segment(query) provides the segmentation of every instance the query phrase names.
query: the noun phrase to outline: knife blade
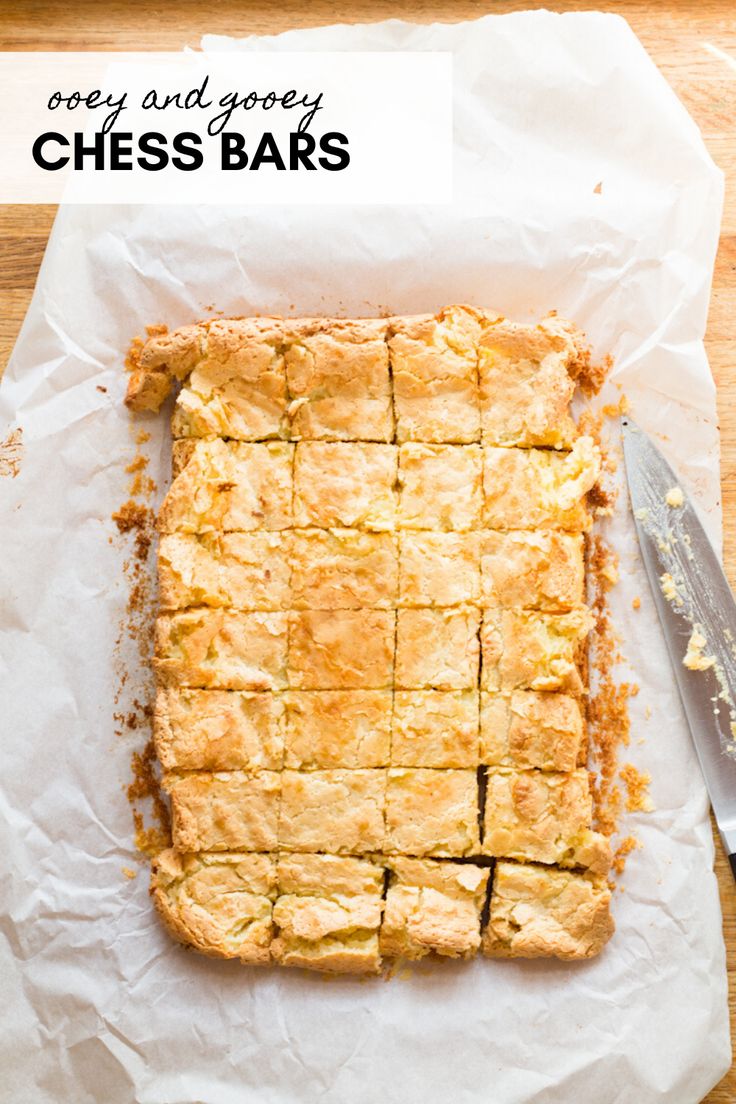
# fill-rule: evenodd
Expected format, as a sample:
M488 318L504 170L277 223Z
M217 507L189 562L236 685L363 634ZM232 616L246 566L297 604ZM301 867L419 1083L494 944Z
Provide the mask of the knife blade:
M621 418L625 465L631 502L640 549L681 698L724 848L736 879L736 602L715 552L692 505L660 451L629 416Z

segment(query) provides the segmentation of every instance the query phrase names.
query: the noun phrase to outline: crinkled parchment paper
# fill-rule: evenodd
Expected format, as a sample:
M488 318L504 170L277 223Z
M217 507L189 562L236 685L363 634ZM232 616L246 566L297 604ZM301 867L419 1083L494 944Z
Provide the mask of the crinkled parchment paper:
M452 207L347 209L65 208L58 215L29 314L0 389L0 436L20 424L25 450L18 478L0 480L2 744L1 815L6 824L2 894L0 1039L5 1053L0 1098L13 1104L314 1102L485 1101L501 1104L696 1102L725 1071L730 1060L723 943L706 796L638 558L632 527L622 508L607 529L621 556L622 582L613 592L615 622L640 685L628 758L651 773L655 813L627 816L623 825L645 845L629 859L622 893L615 893L616 936L600 958L585 964L474 961L423 966L393 982L335 980L206 960L177 948L160 929L150 908L144 872L129 882L120 867L136 863L126 796L132 738L114 736L113 644L125 609L124 548L109 515L125 499L132 437L123 401L125 347L146 323L182 324L208 311L371 314L432 309L453 301L477 302L522 319L556 308L582 325L599 355L611 352L635 419L655 435L720 539L718 443L714 388L702 343L723 186L693 123L622 20L595 14L556 16L541 12L487 18L474 24L418 27L398 22L300 32L240 44L207 38L205 48L452 50L455 76L455 200ZM167 429L163 419L149 419L153 476L166 482Z

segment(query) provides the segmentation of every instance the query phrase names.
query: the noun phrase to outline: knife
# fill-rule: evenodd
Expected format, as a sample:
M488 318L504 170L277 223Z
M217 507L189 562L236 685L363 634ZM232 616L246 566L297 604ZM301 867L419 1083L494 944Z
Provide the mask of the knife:
M641 553L684 708L724 848L736 879L736 603L717 557L693 507L661 453L628 415L621 419L625 465L632 508Z

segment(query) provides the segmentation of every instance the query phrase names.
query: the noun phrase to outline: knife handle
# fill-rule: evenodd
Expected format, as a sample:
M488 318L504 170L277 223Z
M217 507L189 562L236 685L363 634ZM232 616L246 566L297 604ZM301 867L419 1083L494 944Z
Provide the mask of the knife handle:
M736 879L736 853L730 853L728 856L729 861L734 878Z

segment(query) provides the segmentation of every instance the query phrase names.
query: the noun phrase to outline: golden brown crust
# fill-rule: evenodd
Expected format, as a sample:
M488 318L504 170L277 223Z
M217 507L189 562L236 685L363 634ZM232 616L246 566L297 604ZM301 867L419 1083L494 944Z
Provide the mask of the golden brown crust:
M439 768L475 768L479 761L479 695L476 689L446 692L433 690L406 691L397 689L394 693L394 702L391 741L391 762L392 766Z
M584 539L582 535L555 531L538 531L523 530L510 532L486 531L480 537L481 606L558 611L568 610L583 603L585 595Z
M586 531L592 520L585 504L585 497L595 484L600 473L600 452L591 437L580 437L575 442L571 452L563 453L540 449L485 448L483 453L484 527L491 529L559 529L575 532Z
M386 795L386 834L384 851L388 854L415 856L461 857L479 853L478 790L475 770L444 770L392 768L388 771Z
M387 956L420 959L431 952L450 957L471 957L479 949L481 913L485 899L489 870L475 865L395 857L386 861L392 872L387 894L380 936L381 952Z
M555 614L542 612L484 609L481 631L482 659L481 685L484 690L508 692L517 689L530 689L540 691L562 691L580 695L584 688L582 669L585 641L592 627L592 617L587 607L579 607L567 613Z
M397 616L395 685L401 689L471 689L477 686L480 657L479 637L480 612L472 606L459 606L445 609L399 609Z
M193 608L157 617L155 629L153 666L160 684L165 686L237 690L273 690L286 688L286 669L288 613L238 612L226 609Z
M502 319L491 320L483 329L479 339L478 357L483 437L484 444L505 446L569 448L577 436L577 430L569 411L579 365L582 336L571 324L551 315L535 325L525 325Z
M158 574L160 607L164 610L175 610L193 606L228 607L239 610L266 611L288 610L292 604L291 585L291 536L277 532L259 531L244 533L178 533L164 534L159 541Z
M165 771L181 771L280 770L283 764L285 713L282 696L266 692L256 693L219 690L185 689L161 689L157 692L153 723L154 739L158 758Z
M173 437L203 437L215 435L246 441L286 436L287 395L283 348L283 326L277 319L214 319L203 327L198 358L190 367L188 380L179 393L172 421Z
M290 538L292 604L295 609L328 609L393 608L397 604L398 584L398 555L396 537L388 533L364 532L353 529L307 529L293 531Z
M557 771L573 771L579 762L580 752L584 739L583 717L579 701L572 696L560 693L545 693L528 690L515 690L509 695L481 691L480 732L480 762L491 766L523 769L532 768Z
M169 332L165 331L157 333L146 342L136 359L137 363L129 379L125 403L134 412L158 410L170 392L175 379L184 379L192 370L201 356L202 343L206 330L204 324L195 324Z
M198 440L177 454L176 466L179 470L161 506L158 522L161 533L183 532L198 533L213 531L283 530L291 526L293 445L283 442L247 443L218 439Z
M381 849L384 841L385 771L365 769L345 770L334 769L306 772L284 770L282 774L282 790L279 823L279 844L282 850L295 851L363 854Z
M421 532L401 532L399 539L399 605L404 606L451 606L480 602L480 558L481 534L474 532L458 533L425 531Z
M409 443L400 446L398 475L399 491L398 526L403 529L471 530L479 528L481 523L482 501L482 473L483 453L479 445L438 445Z
M198 772L186 775L164 774L163 785L171 800L173 845L181 852L219 851L273 851L277 847L281 776L278 772L262 771L256 773L234 771L230 772Z
M389 764L391 738L392 694L391 689L381 690L343 690L289 691L284 697L286 709L286 728L284 765L288 768L303 770L341 768L379 768Z
M583 959L598 955L613 934L614 924L610 912L611 893L604 877L508 862L497 862L494 872L489 922L483 935L482 950L484 955L498 957L527 957L553 956L563 959Z
M290 325L285 360L290 403L291 436L296 439L355 440L390 442L393 436L393 421L388 353L385 340L387 327L383 320L305 320Z
M566 867L583 866L597 873L606 873L610 866L610 847L605 839L590 830L592 818L592 802L587 771L583 769L566 772L519 771L501 768L487 771L487 777L482 852L487 855L559 865Z
M152 864L151 891L156 908L164 924L176 940L210 956L222 958L239 958L243 963L265 965L271 961L270 948L273 934L272 917L273 900L276 896L276 861L269 854L184 854L169 848L157 855Z
M468 443L480 441L480 412L477 365L481 314L472 308L454 306L446 308L437 315L391 319L389 331L389 344L393 381L394 406L397 420L397 441L407 441Z
M291 687L297 689L382 689L392 686L395 628L395 614L393 610L354 610L296 611L289 615L288 681Z
M358 442L334 442L302 441L296 447L294 470L294 524L301 528L358 528L376 531L389 531L395 528L396 502L397 450L395 445Z
M278 898L274 907L274 919L277 934L271 947L273 958L282 965L341 973L377 973L380 967L378 933L382 910L383 871L368 861L325 854L283 855L278 860Z

